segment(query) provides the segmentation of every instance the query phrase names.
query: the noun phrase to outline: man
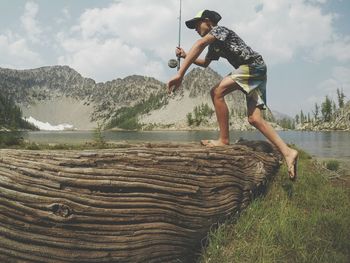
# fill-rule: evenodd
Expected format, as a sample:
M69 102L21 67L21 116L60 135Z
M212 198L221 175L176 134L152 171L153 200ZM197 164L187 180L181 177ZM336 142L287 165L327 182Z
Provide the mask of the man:
M290 179L292 180L296 179L297 173L297 164L298 152L286 145L269 123L263 119L261 110L266 109L266 65L261 55L253 50L233 31L225 27L217 25L222 18L217 12L209 10L203 10L196 15L193 19L186 21L186 26L191 29L195 29L202 38L195 42L187 54L182 48L176 48L176 54L184 59L184 60L177 74L168 83L168 87L169 93L179 88L186 72L192 63L206 68L213 60L217 60L221 57L226 58L235 69L230 75L226 77L211 90L211 96L215 109L220 131L219 140L201 140L202 145L211 147L229 145L229 111L224 96L235 90L239 90L245 93L247 97L248 120L250 124L257 128L260 132L276 146L283 155L287 165ZM198 57L207 46L208 52L204 59Z

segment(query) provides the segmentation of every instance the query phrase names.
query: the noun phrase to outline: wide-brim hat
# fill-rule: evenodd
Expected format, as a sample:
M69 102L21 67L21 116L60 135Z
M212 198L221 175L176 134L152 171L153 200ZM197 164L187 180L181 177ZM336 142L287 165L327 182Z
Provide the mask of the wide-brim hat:
M186 26L190 29L194 29L197 21L207 18L211 21L216 24L221 20L221 16L217 12L209 10L202 10L193 18L185 22Z

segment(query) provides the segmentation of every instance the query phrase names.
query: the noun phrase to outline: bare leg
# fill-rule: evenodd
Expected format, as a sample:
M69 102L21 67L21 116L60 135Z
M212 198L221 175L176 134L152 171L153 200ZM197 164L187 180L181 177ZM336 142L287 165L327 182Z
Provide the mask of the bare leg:
M237 89L241 89L239 85L235 83L235 81L228 77L226 77L216 86L211 90L211 95L214 106L220 131L219 138L218 140L202 140L201 143L206 146L221 146L229 144L229 111L227 105L225 101L224 96Z
M286 144L280 137L270 124L263 119L260 108L256 107L256 106L253 100L252 103L248 103L248 119L249 123L255 127L271 142L277 147L284 157L287 165L290 179L294 180L296 177L296 171L298 152L295 150L287 146Z

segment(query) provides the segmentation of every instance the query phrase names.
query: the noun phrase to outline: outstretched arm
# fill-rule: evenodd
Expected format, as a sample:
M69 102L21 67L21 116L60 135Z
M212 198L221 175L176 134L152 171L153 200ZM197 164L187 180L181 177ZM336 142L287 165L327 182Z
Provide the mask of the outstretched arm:
M190 66L193 63L197 60L199 56L208 45L216 40L216 38L210 34L207 34L207 35L195 42L195 43L189 51L186 56L178 72L168 83L168 87L169 93L170 93L175 90L180 86L184 76L187 70ZM201 60L198 61L201 62Z
M208 67L208 66L211 62L212 61L206 58L204 59L198 57L193 63L199 66L204 67ZM183 48L177 47L176 50L176 55L177 57L186 58L187 55Z
M216 38L210 34L207 34L207 35L200 39L195 42L195 43L189 51L186 56L178 72L178 74L182 75L182 77L184 76L187 70L190 66L193 63L197 60L199 56L208 45L216 40Z
M204 59L197 58L194 62L194 64L195 64L197 65L205 68L208 67L212 60Z

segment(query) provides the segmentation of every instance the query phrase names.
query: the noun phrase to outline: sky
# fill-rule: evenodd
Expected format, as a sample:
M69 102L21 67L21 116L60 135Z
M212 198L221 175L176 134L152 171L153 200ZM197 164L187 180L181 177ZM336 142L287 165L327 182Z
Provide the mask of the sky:
M179 0L13 0L0 0L0 67L16 69L29 69L53 65L69 65L85 77L91 78L98 82L104 82L136 74L149 76L165 82L176 73L176 69L172 69L167 66L168 59L175 58L175 48L178 44ZM223 17L219 24L234 30L248 45L263 56L268 68L267 103L270 108L294 117L301 110L312 113L315 103L322 103L326 95L337 101L336 90L341 88L349 101L350 97L350 0L182 0L181 46L187 51L200 36L194 31L186 28L184 21L193 18L200 10L207 9L218 11ZM224 58L209 65L222 76L229 74L233 69Z

